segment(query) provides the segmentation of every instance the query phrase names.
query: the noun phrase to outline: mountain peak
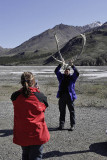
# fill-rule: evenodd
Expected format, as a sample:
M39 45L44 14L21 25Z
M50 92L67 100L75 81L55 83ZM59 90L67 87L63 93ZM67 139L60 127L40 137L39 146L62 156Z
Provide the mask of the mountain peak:
M100 21L96 21L90 24L88 24L90 28L93 28L102 26L102 23Z
M67 27L69 27L69 25L66 25L61 23L61 24L56 25L53 29L63 29Z

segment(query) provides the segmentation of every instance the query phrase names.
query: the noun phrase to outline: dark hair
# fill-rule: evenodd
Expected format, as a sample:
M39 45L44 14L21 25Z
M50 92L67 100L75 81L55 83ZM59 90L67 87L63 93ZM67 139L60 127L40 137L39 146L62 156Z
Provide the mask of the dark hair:
M35 82L35 80L34 75L30 72L24 72L21 76L21 83L23 87L22 90L22 94L25 95L23 96L27 98L31 95L31 91L29 87L33 87L32 86Z
M65 70L69 70L70 72L70 68L66 68Z
M69 65L66 69L65 67L65 70L69 70L70 72L71 67Z

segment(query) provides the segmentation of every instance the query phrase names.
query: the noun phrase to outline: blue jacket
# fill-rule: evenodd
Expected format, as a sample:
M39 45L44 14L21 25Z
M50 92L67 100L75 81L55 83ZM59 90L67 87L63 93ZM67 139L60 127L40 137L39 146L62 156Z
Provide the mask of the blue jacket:
M68 91L71 98L71 101L74 101L77 97L75 91L75 83L79 75L79 73L75 66L72 66L72 68L74 71L75 72L71 75L70 73L70 81L68 87ZM59 88L57 94L57 98L61 98L60 97L59 95L61 94L59 94L61 90L61 83L64 77L64 73L63 75L60 71L61 67L60 63L56 68L55 71L55 73L59 82Z

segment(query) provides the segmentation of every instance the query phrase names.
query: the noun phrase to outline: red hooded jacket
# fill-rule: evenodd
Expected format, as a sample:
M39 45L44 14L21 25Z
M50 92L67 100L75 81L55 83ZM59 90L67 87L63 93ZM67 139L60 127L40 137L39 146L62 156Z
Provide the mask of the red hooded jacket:
M47 97L43 95L45 94L39 92L37 88L34 88L30 87L31 93L30 97L26 98L22 95L21 90L17 91L12 94L11 99L13 103L14 109L14 121L13 138L13 142L16 144L23 146L36 145L40 145L45 143L50 140L50 136L45 120L45 118L44 113L47 106L48 108Z

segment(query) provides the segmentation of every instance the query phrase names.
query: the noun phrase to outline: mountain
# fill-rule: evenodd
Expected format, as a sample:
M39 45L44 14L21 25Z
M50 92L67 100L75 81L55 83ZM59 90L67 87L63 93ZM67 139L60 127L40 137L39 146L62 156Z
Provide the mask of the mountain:
M102 23L98 21L95 22L90 24L83 26L87 28L87 30L90 29L102 26Z
M11 50L12 49L6 48L4 48L0 46L0 56L6 55L4 54Z
M54 36L56 33L58 37L59 40L60 38L60 47L61 47L72 38L77 35L79 35L79 34L84 32L88 28L81 27L75 26L77 27L65 25L63 24L59 24L61 25L56 25L54 28L46 30L46 31L36 36L35 36L23 43L19 46L13 49L9 52L8 51L7 55L14 55L24 52L33 52L34 54L38 52L41 53L41 52L45 53L50 52L55 52L56 50L56 44Z
M23 43L17 47L8 52L7 51L7 55L14 55L19 54L23 52L32 52L37 54L37 52L41 53L41 52L45 53L50 52L55 52L56 50L56 44L54 36L54 34L57 34L57 36L60 41L60 47L64 46L64 44L74 37L80 34L81 33L83 33L88 30L94 27L99 26L100 22L94 22L96 23L92 23L92 24L81 27L82 26L72 26L61 24L55 26L54 28L46 30L46 31L36 36L35 36L28 40Z
M83 54L80 55L75 62L76 65L89 65L96 66L103 65L107 65L107 22L105 23L99 27L93 28L93 29L86 32L85 31L86 39L86 44L83 51ZM68 60L76 57L75 56L80 54L81 53L82 45L82 38L80 36L76 36L67 43L60 51L62 54L62 55L66 61L70 61ZM49 64L53 64L55 62L53 58L51 57L50 57L44 62L49 65ZM55 53L54 55L57 59L58 57L58 53Z
M0 64L3 65L41 65L46 64L51 65L56 63L52 59L51 55L56 53L57 50L54 34L56 34L59 40L59 44L60 46L61 52L66 59L71 59L72 55L81 49L81 41L79 36L80 34L85 32L87 38L87 42L85 47L84 50L86 53L82 58L82 59L83 60L78 60L78 65L92 65L92 63L90 64L86 63L86 62L84 58L85 57L89 58L86 55L93 56L96 58L96 56L99 57L100 53L105 55L105 51L107 50L106 45L107 40L105 34L106 36L107 30L106 32L107 26L105 22L102 26L100 22L96 22L89 25L82 26L72 26L61 24L55 26L54 28L46 30L46 31L36 36L35 36L23 43L19 46L10 50L10 51L5 54L5 57L1 57L0 60ZM73 41L75 38L75 44ZM97 63L93 63L94 66ZM84 60L84 63L81 61ZM74 50L73 52L72 54L72 50ZM104 64L105 66L105 61Z
M4 50L0 45L0 52L1 54Z

